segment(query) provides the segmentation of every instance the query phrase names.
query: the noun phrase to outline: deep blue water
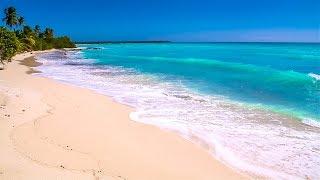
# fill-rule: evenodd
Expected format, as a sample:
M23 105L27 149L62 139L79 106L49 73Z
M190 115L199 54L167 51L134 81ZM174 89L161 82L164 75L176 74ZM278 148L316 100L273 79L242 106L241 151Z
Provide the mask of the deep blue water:
M98 47L103 49L97 50L88 49L83 51L86 58L97 60L96 65L108 65L125 68L130 68L142 73L154 75L165 81L178 81L191 90L197 92L210 95L221 95L229 99L245 103L250 106L257 106L270 109L291 115L306 118L311 118L320 122L320 49L320 44L300 44L278 43L168 43L166 44L101 44L85 45L85 47Z

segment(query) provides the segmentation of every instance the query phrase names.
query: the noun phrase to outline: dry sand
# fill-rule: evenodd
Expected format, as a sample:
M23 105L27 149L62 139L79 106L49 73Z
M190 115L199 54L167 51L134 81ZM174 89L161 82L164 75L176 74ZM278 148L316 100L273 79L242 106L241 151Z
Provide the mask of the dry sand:
M23 65L35 66L39 65L30 57L35 54L26 53L16 56L13 62L8 64L7 69L0 72L0 179L112 179L147 180L187 180L244 179L245 177L227 167L212 157L207 150L184 139L175 133L162 130L156 127L135 122L129 119L129 114L133 109L113 101L112 99L89 90L63 84L50 79L30 75L26 73L36 72L31 68ZM22 62L23 58L29 58Z

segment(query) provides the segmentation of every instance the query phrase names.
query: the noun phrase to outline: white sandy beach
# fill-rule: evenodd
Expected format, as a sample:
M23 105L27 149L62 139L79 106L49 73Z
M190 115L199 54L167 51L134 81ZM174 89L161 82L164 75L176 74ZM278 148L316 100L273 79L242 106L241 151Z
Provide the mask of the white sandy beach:
M175 133L162 130L156 127L135 122L129 119L129 114L133 109L115 102L112 99L89 90L63 84L50 79L30 75L30 67L19 64L22 59L35 55L28 53L15 56L14 61L8 64L5 70L0 72L0 179L115 179L150 180L181 180L244 179L246 178L213 158L207 150L184 139ZM33 59L29 59L25 64L34 65Z

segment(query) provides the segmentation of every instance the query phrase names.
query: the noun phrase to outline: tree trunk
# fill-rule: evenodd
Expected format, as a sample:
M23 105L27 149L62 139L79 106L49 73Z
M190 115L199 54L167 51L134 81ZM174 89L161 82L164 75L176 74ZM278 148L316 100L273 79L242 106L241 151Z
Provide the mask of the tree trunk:
M0 70L4 70L5 66L4 62L2 61L4 60L0 60Z

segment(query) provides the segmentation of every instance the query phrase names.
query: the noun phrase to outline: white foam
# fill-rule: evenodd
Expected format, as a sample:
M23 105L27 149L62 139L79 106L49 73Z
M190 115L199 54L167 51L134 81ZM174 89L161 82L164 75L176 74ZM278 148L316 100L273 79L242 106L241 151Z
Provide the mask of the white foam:
M302 122L306 124L311 126L320 128L320 122L317 121L313 119L309 118L303 118Z
M317 80L320 80L320 75L313 73L309 73L308 75L313 78Z
M155 125L180 133L183 137L197 143L201 142L209 145L210 150L215 157L237 169L261 176L282 179L312 178L316 179L320 178L320 140L319 129L311 127L306 127L301 123L296 126L283 126L282 122L287 121L286 117L271 113L243 107L218 96L207 96L195 93L185 88L183 80L162 82L160 77L140 74L131 69L124 69L120 67L106 66L93 66L94 60L82 60L80 54L68 54L67 58L60 59L51 54L40 56L40 61L45 64L37 68L43 72L41 75L83 87L95 90L100 93L113 97L117 101L135 107L137 111L130 114L132 120Z

